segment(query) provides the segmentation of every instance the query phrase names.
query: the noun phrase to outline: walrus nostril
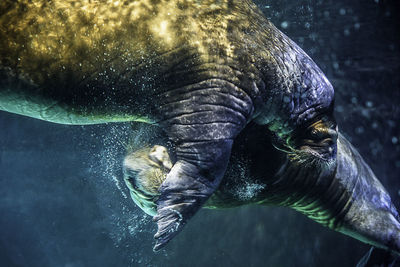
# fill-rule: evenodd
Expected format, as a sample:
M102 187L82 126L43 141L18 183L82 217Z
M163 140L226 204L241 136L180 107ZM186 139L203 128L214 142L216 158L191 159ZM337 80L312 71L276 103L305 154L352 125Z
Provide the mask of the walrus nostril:
M170 159L170 157L166 148L162 146L158 145L155 145L151 150L149 154L149 159L153 161L157 164L164 168L168 171L172 168L172 163Z

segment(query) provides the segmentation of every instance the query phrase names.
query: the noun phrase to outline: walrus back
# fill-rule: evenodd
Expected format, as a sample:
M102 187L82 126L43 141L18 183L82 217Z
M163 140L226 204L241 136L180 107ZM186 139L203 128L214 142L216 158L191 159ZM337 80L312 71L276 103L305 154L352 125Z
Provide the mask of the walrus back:
M241 45L244 35L233 31L231 25L247 21L250 10L233 9L227 1L200 1L155 1L151 2L143 0L131 1L90 1L58 0L52 1L4 0L0 4L0 109L54 122L73 124L98 123L112 121L141 121L152 122L157 119L157 103L164 99L163 93L205 80L216 78L234 83L238 82L234 69L238 65L237 60L245 57ZM155 101L155 95L161 98ZM252 25L248 22L246 28Z
M146 21L150 20L152 7L144 5L142 1L133 1L126 3L79 1L16 1L4 0L0 4L0 109L49 121L70 124L89 124L113 121L151 121L147 116L146 101L149 91L145 84L151 80L151 73L145 70L153 67L148 61L156 61L157 53L151 43L146 39L149 35Z

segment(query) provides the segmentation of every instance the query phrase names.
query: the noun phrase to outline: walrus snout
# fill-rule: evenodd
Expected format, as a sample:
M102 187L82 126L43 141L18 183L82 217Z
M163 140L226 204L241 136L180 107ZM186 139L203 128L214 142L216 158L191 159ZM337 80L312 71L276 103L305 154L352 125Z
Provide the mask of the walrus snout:
M343 233L375 246L390 250L400 255L400 228L399 215L393 204L389 195L370 168L354 148L343 136L339 135L338 142L338 153L337 162L338 166L336 174L338 181L350 190L351 196L347 206L347 212L344 217L338 230Z
M400 256L400 224L395 215L391 213L391 211L384 209L379 210L372 206L365 203L366 207L361 207L356 204L355 206L360 209L358 212L358 216L354 216L354 210L349 212L353 216L351 220L347 220L340 231L364 242L381 248L389 250ZM348 219L351 216L347 216Z
M152 147L146 147L129 153L125 158L123 164L123 173L125 182L130 191L131 197L136 204L144 211L153 217L156 213L156 206L155 202L159 195L158 189L166 177L166 176L172 167L172 163L169 156L167 149L162 146L156 145Z

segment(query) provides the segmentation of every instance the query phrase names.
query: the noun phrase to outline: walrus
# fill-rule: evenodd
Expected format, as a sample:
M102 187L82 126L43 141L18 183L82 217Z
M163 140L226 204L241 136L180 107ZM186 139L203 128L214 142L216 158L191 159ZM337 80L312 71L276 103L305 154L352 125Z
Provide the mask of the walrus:
M338 133L337 142L336 171L329 173L325 173L332 163L298 155L294 155L274 146L274 135L264 126L251 123L237 137L232 149L231 158L224 176L218 188L202 207L210 209L223 209L237 207L249 204L283 206L288 207L300 212L315 221L331 229L353 237L371 245L398 253L399 216L390 199L389 195L360 155L342 134ZM170 170L173 160L173 151L168 152L168 148L161 145L152 145L150 141L147 146L134 149L129 149L123 163L123 172L125 182L130 191L132 200L147 214L154 216L157 211L156 201L160 194L158 190ZM152 127L140 126L162 139L162 133L156 133ZM264 164L266 160L271 160L272 164Z
M271 144L288 157L283 163L276 158L265 158L261 165L280 166L274 184L278 204L292 206L332 228L347 224L343 231L367 242L399 252L399 225L396 212L383 188L355 150L339 133L333 114L334 90L327 78L307 54L264 17L255 4L248 0L169 0L85 1L63 0L5 0L0 2L0 109L6 111L52 122L77 125L113 122L144 122L159 126L173 146L175 160L163 179L156 198L151 203L157 208L154 218L158 226L155 251L165 246L206 202L219 194L213 194L225 181L224 177L234 143L240 134L254 124L262 127L261 135L272 136ZM367 218L357 211L368 208L371 212ZM153 159L165 160L156 148ZM301 188L300 192L293 192L293 186Z

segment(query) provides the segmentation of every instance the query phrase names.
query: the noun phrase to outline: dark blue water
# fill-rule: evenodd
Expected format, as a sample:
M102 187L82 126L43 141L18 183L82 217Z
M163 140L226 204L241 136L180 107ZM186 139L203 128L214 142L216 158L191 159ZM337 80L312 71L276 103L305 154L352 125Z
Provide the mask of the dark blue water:
M289 209L258 207L254 206L222 211L202 210L162 252L154 253L152 249L155 225L130 199L122 179L121 164L125 151L124 146L129 138L129 124L114 124L82 127L58 125L1 112L0 117L0 266L277 266L355 266L357 262L368 250L369 246L343 235L330 231ZM324 71L336 89L336 115L340 128L362 154L392 196L394 204L400 209L400 13L398 1L368 0L347 1L275 0L273 1L256 1L268 18L302 47ZM374 252L375 261L379 262L380 252Z

